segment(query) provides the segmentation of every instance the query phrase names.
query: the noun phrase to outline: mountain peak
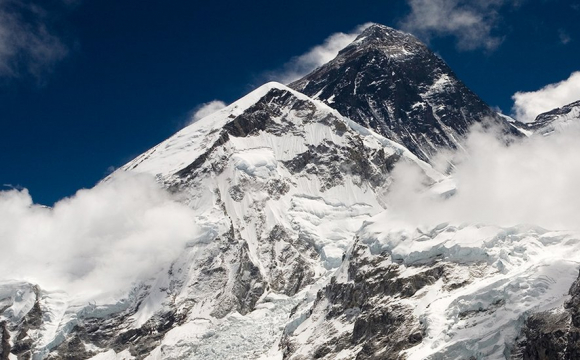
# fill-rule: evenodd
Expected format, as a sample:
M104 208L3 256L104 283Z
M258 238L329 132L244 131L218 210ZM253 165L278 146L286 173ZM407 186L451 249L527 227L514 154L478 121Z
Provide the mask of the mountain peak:
M384 25L374 23L368 27L349 45L343 51L355 48L359 50L364 49L380 49L387 55L391 57L398 57L406 55L410 55L418 52L427 50L427 47L417 38L410 34Z
M461 82L443 60L427 48L422 42L412 35L380 24L373 24L367 28L349 45L339 52L338 57L288 86L309 96L322 101L339 111L343 115L360 124L376 131L380 134L403 145L423 160L428 161L440 149L458 147L461 139L474 123L489 119L510 131L517 132L502 118Z

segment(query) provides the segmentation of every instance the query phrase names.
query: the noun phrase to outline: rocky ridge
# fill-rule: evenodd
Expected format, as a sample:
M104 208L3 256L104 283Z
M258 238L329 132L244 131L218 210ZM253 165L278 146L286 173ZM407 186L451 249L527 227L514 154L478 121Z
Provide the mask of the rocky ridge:
M580 118L580 100L538 115L534 121L530 123L526 123L516 122L516 126L529 134L539 134L543 136L546 136L559 131L566 131L566 128L572 126L578 126L578 121Z

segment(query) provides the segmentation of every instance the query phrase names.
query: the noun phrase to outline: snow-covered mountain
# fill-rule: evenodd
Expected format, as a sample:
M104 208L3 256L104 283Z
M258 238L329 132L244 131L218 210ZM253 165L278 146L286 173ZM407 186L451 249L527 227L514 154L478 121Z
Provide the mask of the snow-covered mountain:
M51 351L59 356L84 357L103 350L126 351L139 358L253 358L280 339L291 309L310 295L342 261L363 221L383 210L381 199L389 184L389 173L396 162L405 161L423 171L434 184L444 177L403 147L345 118L326 105L277 83L267 83L228 107L189 126L124 166L104 181L115 181L115 177L124 172L152 174L171 191L180 194L182 201L196 211L194 220L204 231L170 267L154 281L134 290L122 303L79 308L68 306L63 317L70 317L54 333L46 334L47 324L38 319L34 335L56 341L42 347L31 340L32 349L18 346L33 337L20 327L11 328L12 353L23 354L30 350L42 356ZM43 297L50 299L53 295L38 290L29 294L27 302L43 310ZM10 295L6 301L8 314L18 305L17 295ZM222 337L229 333L231 337L226 348ZM242 336L246 333L254 334L250 341Z
M579 290L580 235L570 231L552 231L529 225L506 227L451 222L421 227L395 221L386 200L391 187L394 167L402 164L420 174L428 196L443 199L452 196L456 180L435 170L428 162L437 150L458 147L472 123L495 124L517 137L520 133L461 83L444 63L413 36L379 25L372 25L333 60L290 86L269 82L225 108L195 122L114 172L103 182L113 182L126 174L149 174L193 210L200 233L188 243L181 254L153 278L141 282L121 297L91 302L22 281L0 281L0 359L312 359L437 359L574 358L580 348L576 343ZM554 120L578 110L554 112Z

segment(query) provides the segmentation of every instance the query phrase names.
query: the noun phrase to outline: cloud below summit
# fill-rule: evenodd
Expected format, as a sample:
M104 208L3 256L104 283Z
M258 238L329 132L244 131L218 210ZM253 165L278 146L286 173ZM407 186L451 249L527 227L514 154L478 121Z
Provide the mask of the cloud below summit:
M128 291L133 282L148 279L176 258L183 250L186 244L199 236L199 229L193 220L193 210L177 202L149 176L120 174L109 181L98 185L91 189L80 190L74 196L58 201L52 209L35 204L27 190L0 191L0 271L3 275L3 280L14 279L36 283L46 289L61 289L73 294L85 293L93 296L118 291Z
M453 178L456 184L456 194L447 198L436 197L430 190L421 172L403 163L396 166L393 175L394 180L387 201L395 218L410 224L432 226L446 222L508 226L531 224L553 230L580 230L577 215L580 211L580 192L577 185L580 180L580 163L576 160L580 154L580 126L571 126L564 132L546 136L534 136L516 141L508 146L499 139L498 133L475 128L463 146L467 153L460 151L440 155L439 162L447 167L450 162L454 164Z

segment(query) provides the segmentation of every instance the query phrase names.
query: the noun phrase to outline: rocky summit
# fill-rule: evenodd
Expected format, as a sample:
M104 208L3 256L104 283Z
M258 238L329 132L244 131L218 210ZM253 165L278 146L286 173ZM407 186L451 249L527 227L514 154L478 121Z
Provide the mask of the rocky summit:
M440 199L453 198L456 185L453 175L441 173L429 163L438 150L458 148L474 123L501 128L503 136L520 137L551 132L578 118L578 102L542 115L532 124L520 124L497 114L455 76L446 64L414 36L377 24L368 27L334 59L292 84L267 83L232 104L193 123L109 175L102 183L113 183L127 174L148 174L192 210L200 232L161 273L105 300L91 301L23 281L0 281L0 359L91 359L95 360L152 359L575 359L580 352L578 337L580 234L565 230L552 231L530 225L498 226L450 222L420 227L393 222L385 196L392 190L394 173L399 164L419 175L429 197Z
M507 132L517 135L517 131L460 81L444 61L430 50L414 36L382 25L374 24L361 33L352 44L343 49L336 58L293 83L289 87L324 102L352 120L378 133L403 145L424 161L428 161L441 148L455 149L472 124L483 122L503 127Z

